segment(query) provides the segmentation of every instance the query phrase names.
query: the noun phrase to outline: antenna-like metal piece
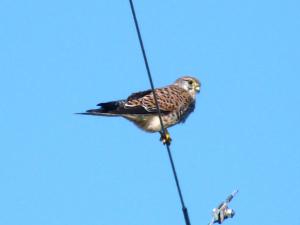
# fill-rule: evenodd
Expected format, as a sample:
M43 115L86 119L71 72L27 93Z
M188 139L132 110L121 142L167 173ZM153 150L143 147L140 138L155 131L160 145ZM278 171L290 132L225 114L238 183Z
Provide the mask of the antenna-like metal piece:
M235 212L231 209L229 209L227 203L229 203L236 194L238 191L239 190L235 190L226 200L226 201L221 203L218 207L213 209L213 217L209 225L211 225L214 223L219 223L219 224L223 223L225 219L230 218L232 218L235 214Z

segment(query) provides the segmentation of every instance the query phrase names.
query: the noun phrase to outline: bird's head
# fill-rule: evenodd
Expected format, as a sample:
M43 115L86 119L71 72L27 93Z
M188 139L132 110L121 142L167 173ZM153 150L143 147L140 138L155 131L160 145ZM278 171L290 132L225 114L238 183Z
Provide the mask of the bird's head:
M185 76L178 79L174 82L174 85L177 85L183 88L189 92L194 98L196 94L196 93L200 93L201 82L196 78L188 76Z

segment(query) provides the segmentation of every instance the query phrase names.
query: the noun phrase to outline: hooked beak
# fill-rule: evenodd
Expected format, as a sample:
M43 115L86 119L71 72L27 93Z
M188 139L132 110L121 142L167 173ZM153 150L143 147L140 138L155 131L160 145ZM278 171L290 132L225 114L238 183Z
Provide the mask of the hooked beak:
M200 86L196 86L195 89L199 94L200 92Z

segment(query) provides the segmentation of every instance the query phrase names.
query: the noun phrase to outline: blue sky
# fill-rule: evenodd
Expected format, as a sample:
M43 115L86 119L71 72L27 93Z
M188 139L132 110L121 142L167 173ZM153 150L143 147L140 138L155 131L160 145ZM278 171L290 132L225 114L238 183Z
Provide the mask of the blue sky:
M149 134L138 129L131 123L121 118L79 116L72 114L94 108L100 102L123 99L132 93L150 88L128 1L0 1L0 94L1 98L0 129L1 156L0 161L0 224L10 225L21 224L184 224L180 202L166 149L159 141L159 134ZM225 199L236 188L239 192L230 205L236 212L234 219L228 220L224 224L296 224L300 190L299 140L300 136L300 65L300 1L174 1L134 1L135 7L155 87L162 87L185 75L197 77L202 83L201 93L197 97L196 110L185 123L169 129L173 141L171 147L185 203L188 209L192 224L207 224L211 218L212 209Z

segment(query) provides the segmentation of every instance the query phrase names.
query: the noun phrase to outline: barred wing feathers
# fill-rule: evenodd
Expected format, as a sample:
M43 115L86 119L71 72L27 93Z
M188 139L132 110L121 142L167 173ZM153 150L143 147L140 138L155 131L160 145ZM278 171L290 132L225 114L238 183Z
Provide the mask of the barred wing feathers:
M119 116L131 114L153 114L157 113L157 110L152 90L147 90L141 92L133 93L125 100L114 101L105 103L100 103L96 106L100 106L102 108L88 110L84 113L78 113L88 115L109 116ZM184 89L178 86L174 85L169 86L155 89L157 97L159 107L162 113L165 112L177 111L187 107L194 100L188 92Z

